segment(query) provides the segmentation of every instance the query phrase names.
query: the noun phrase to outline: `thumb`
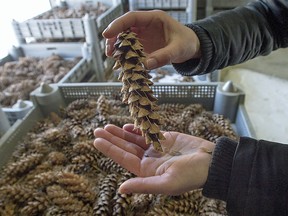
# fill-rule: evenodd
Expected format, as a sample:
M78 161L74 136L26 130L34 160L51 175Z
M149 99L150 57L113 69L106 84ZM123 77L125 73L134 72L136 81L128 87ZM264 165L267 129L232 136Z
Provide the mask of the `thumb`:
M128 180L121 184L119 188L119 192L125 194L135 193L150 194L177 194L177 192L175 193L173 192L173 188L172 184L165 180L165 179L162 174L162 176L158 176L144 177L145 178L140 177L132 178Z
M157 50L153 52L148 55L146 60L144 63L146 68L149 70L155 69L171 63L171 56L170 52L171 52L169 47L165 47Z
M177 48L175 44L168 44L166 47L159 49L153 52L148 55L146 60L144 63L146 68L149 70L155 69L163 66L169 64L174 63L178 63L176 62L172 62L174 61L182 55L184 55L182 54L178 46Z

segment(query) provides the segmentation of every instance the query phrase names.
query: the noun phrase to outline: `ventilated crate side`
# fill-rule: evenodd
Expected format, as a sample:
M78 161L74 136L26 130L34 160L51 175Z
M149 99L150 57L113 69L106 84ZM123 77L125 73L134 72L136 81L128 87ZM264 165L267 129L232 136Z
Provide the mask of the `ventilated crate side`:
M110 6L115 6L117 4L121 3L121 0L66 0L62 1L56 0L51 0L49 1L52 8L55 7L60 6L64 4L68 6L70 8L79 8L82 4L89 5L94 5L100 2L104 3Z
M150 71L149 73L152 77L151 80L156 83L175 83L196 82L219 82L220 80L220 71L218 70L213 71L213 72L201 75L189 76L184 76L177 72L173 66L169 64L159 68ZM111 81L118 82L118 78L120 70L116 70L118 71L114 71L113 76L110 77L109 81Z
M148 10L159 9L165 11L171 16L178 21L184 24L187 23L191 23L191 22L196 20L197 14L197 1L195 0L182 0L184 1L176 0L129 0L129 10L133 11L134 10Z
M132 10L139 9L156 9L154 8L163 9L185 9L190 5L192 1L190 0L130 0L129 3L130 7Z
M55 17L54 19L38 19L43 14L48 13L48 11L30 19L23 22L18 22L13 20L12 24L16 37L20 44L35 40L53 39L70 40L80 40L85 41L88 37L92 38L96 36L99 32L93 32L88 28L92 28L85 23L93 20L92 24L97 26L96 30L102 32L112 20L116 18L123 13L122 4L116 1L113 4L106 2L109 7L108 9L97 17L89 16L85 18L85 15L81 18L59 18ZM119 13L119 7L121 7L121 13Z
M208 83L180 83L170 84L155 83L152 87L153 93L158 99L158 104L165 103L180 103L185 104L198 103L202 105L206 110L210 111L214 111L217 105L219 105L218 101L215 101L217 89L218 85L223 85L223 83L217 82L210 82ZM122 85L121 83L104 83L98 82L100 83L78 83L58 84L59 89L64 100L66 104L80 98L96 98L101 95L108 96L114 95L119 95ZM234 119L230 119L234 126L235 130L239 136L243 136L256 137L255 133L244 106L244 101L245 95L240 88L239 91L239 97L236 114ZM222 106L226 108L228 107Z
M158 99L159 103L183 103L187 104L192 103L199 103L203 105L205 109L209 110L213 110L213 106L214 100L217 84L209 84L211 83L204 84L196 83L166 84L162 84L156 83L152 87L153 93ZM96 98L101 95L107 96L120 94L119 93L122 87L121 83L107 83L89 83L81 84L83 83L67 84L62 84L58 85L65 101L71 102L74 100L81 98Z
M84 25L84 20L75 18L63 19L45 19L37 20L36 18L21 22L13 21L12 24L16 37L21 44L26 43L30 41L42 39L65 39L69 38L70 39L85 38L86 35Z
M203 107L209 111L213 111L218 103L214 101L217 90L217 86L222 83L217 82L211 83L177 83L173 84L155 83L152 87L154 94L158 99L159 103L185 103L183 104L199 103L203 105ZM69 103L77 99L82 98L96 98L101 95L108 96L115 95L119 95L122 85L121 83L106 82L102 83L101 82L97 83L78 83L58 84L61 94L66 102L64 103ZM245 95L240 89L239 94L239 106L243 104ZM235 122L236 125L236 118L231 120L231 122ZM250 122L249 125L248 131L250 127Z

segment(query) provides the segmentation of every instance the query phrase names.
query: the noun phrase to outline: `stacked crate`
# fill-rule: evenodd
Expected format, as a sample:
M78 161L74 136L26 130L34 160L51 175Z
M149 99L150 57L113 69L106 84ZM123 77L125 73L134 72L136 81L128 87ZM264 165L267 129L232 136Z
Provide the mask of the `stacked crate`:
M100 81L104 81L104 74L110 72L114 63L112 59L106 57L105 52L105 41L102 36L102 32L109 24L114 19L123 14L123 9L120 1L100 1L59 1L50 1L52 8L46 12L23 22L18 22L13 20L12 24L19 46L13 47L7 56L0 60L0 65L4 65L9 62L16 61L23 57L30 57L45 58L54 54L62 57L68 60L76 57L80 58L79 62L58 82L62 83ZM49 13L55 13L54 10L62 7L65 6L63 10L67 8L76 10L83 5L89 7L93 5L107 5L97 16L86 13L85 16L72 18L55 18L43 19L43 17ZM24 107L8 107L2 106L2 110L6 113L10 124L13 125L17 119L21 119L27 114L28 110L23 111ZM26 104L21 101L21 105Z
M102 32L109 24L113 20L123 14L123 9L122 4L118 1L105 1L105 3L101 1L60 1L59 5L57 2L51 1L52 9L29 20L22 22L13 21L13 27L19 44L40 44L42 45L44 41L52 42L56 46L66 44L79 53L81 53L85 42L87 50L91 58L94 58L95 62L96 77L97 81L103 81L105 72L111 70L113 63L105 57L105 42L102 36ZM82 18L62 18L42 19L48 13L52 14L56 12L53 11L57 9L69 10L74 11L80 10L81 5L85 5L88 9L90 5L102 5L107 4L108 9L102 13L96 16L96 15L86 13Z
M8 55L2 59L0 66L0 78L1 84L0 103L3 110L6 114L10 124L13 125L17 119L22 119L29 111L33 105L29 99L28 94L40 85L40 82L53 83L82 82L93 76L95 72L92 59L86 57L87 55L83 50L83 54L79 53L77 47L71 47L66 44L59 44L59 46L55 46L55 44L50 44L23 44L18 47L13 47ZM86 70L82 70L83 64L84 64L90 67Z

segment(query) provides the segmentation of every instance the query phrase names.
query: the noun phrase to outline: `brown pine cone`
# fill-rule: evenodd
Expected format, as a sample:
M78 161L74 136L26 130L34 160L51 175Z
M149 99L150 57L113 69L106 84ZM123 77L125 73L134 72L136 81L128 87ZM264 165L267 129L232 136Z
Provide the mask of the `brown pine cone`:
M116 60L114 68L115 70L121 68L122 70L120 73L118 78L123 84L121 91L123 94L123 102L129 105L129 111L134 120L134 124L135 128L140 128L147 144L152 144L155 150L159 151L163 151L160 141L165 139L160 130L161 121L160 116L156 111L160 109L159 108L156 103L158 99L153 96L153 92L150 87L154 84L150 79L151 77L143 65L143 61L145 57L142 44L138 40L135 33L128 31L119 34L115 46L115 51L113 56Z

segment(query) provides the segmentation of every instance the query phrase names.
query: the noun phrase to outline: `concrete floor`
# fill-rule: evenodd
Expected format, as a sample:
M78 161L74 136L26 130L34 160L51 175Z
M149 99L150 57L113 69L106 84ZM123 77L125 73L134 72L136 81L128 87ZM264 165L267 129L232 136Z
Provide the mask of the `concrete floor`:
M245 63L235 66L226 68L221 71L221 81L231 80L245 92L245 106L255 132L258 139L263 139L288 144L288 125L287 121L288 117L288 60L288 49L283 49L273 52L271 55L263 57L258 57Z

